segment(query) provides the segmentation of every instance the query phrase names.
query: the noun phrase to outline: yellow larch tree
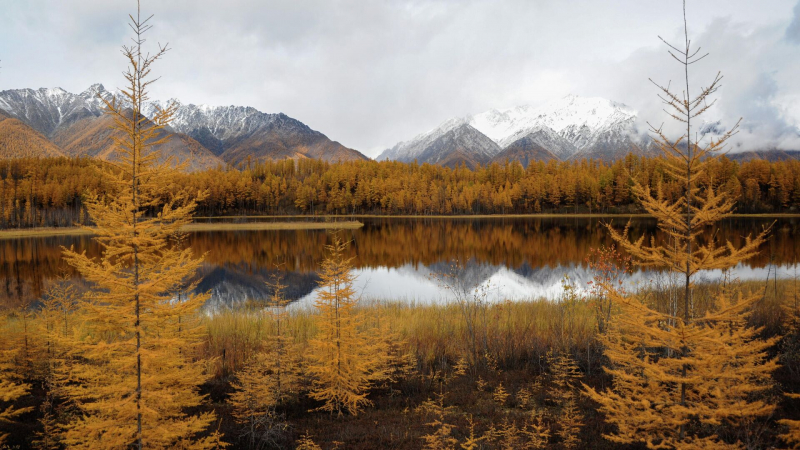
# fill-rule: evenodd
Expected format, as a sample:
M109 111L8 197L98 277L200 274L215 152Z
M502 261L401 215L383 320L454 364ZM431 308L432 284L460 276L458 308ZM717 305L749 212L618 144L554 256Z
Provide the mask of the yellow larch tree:
M449 415L453 413L454 407L444 407L444 393L440 393L435 401L430 399L425 401L414 410L419 414L432 418L425 425L434 428L431 432L421 437L424 442L423 448L427 450L455 450L459 442L452 434L455 428L447 419Z
M787 428L786 432L780 436L787 444L794 446L791 448L800 448L800 420L783 419L778 422ZM794 334L800 333L800 309L797 304L796 299L793 305L787 305L786 309L790 320L789 324ZM800 394L796 393L786 393L785 395L789 398L800 402ZM795 295L798 293L795 289Z
M781 435L781 437L784 441L793 446L793 448L800 448L800 420L783 419L779 421L779 422L788 428L787 432ZM800 400L800 394L787 394L788 397L793 399Z
M30 408L25 408L15 407L15 402L29 392L30 386L22 381L17 375L14 370L13 357L16 352L13 345L14 330L10 328L11 320L4 312L0 317L0 425L8 425L12 423L13 419L22 414L30 411ZM6 439L8 435L0 432L0 446Z
M265 350L268 357L262 366L266 374L266 379L269 384L268 388L273 394L276 403L281 403L294 393L296 393L300 382L299 369L300 364L298 358L299 350L294 338L290 333L289 314L286 308L288 301L285 296L285 291L287 287L280 278L275 278L269 285L272 291L267 310L273 324L273 334L268 337Z
M580 429L583 425L583 416L577 405L575 391L577 381L580 377L580 372L575 360L564 352L557 354L551 352L548 356L548 362L552 376L554 388L550 394L559 407L558 425L559 424L558 434L561 439L561 446L568 449L575 448L580 444L578 437Z
M143 113L153 64L168 50L162 46L152 55L143 52L144 34L150 27L137 8L136 16L130 16L134 45L122 47L129 66L125 74L127 85L121 92L122 98L103 99L114 124L112 129L118 160L99 169L100 174L118 193L112 198L90 197L86 203L88 213L96 225L92 230L102 248L102 255L96 259L70 249L64 249L64 257L92 287L79 304L85 320L71 342L76 357L70 365L67 393L81 413L64 428L63 443L70 448L211 448L214 439L201 436L213 419L211 412L193 415L187 412L199 406L203 399L197 388L206 379L203 362L195 358L200 327L198 310L207 296L186 294L193 287L186 284L202 261L181 244L181 228L191 221L195 201L185 196L163 196L163 180L175 169L168 160L159 162L160 154L153 146L163 143L163 130L175 112L174 105L159 110L149 120Z
M71 329L80 321L76 314L78 295L76 288L65 276L55 281L46 291L40 300L41 306L37 313L36 322L37 334L43 342L41 351L42 379L46 397L40 408L40 417L41 431L37 433L34 443L38 449L51 449L60 448L61 428L64 419L69 413L64 389L65 383L69 382L70 338L75 331Z
M739 445L739 441L748 437L722 431L744 426L773 411L774 407L759 398L759 394L769 388L775 361L766 359L765 349L773 343L756 340L756 331L745 326L743 315L756 298L722 288L703 308L693 299L694 279L699 271L729 268L755 254L769 231L746 239L745 245L737 249L729 243L720 244L715 238L704 239L703 233L731 213L734 203L724 191L715 189L713 182L701 183L707 168L718 157L715 153L736 133L738 124L719 137L702 144L693 139L692 120L707 111L714 104L708 99L719 87L722 78L719 74L693 98L690 94L689 66L705 57L690 46L684 1L684 43L679 47L668 44L672 56L682 64L686 83L683 93L676 94L667 87L657 85L671 116L685 126L685 135L672 141L661 128L652 130L663 153L664 167L668 175L684 183L682 195L672 201L634 180L632 189L644 208L658 220L658 226L672 241L667 245L659 246L644 239L630 241L627 226L622 233L608 226L614 240L641 265L681 274L683 295L678 310L662 311L638 295L623 295L607 283L606 291L619 310L601 337L610 365L607 371L613 378L613 388L600 392L585 386L587 395L600 404L600 409L617 430L605 437L616 443L644 443L650 448L725 448Z
M315 377L310 397L325 403L317 409L341 415L344 410L354 415L371 403L366 397L376 375L381 373L381 365L386 359L370 340L370 330L364 330L364 315L356 309L358 299L353 285L354 277L351 271L352 258L347 258L344 253L348 244L337 234L333 234L333 244L325 246L330 255L321 263L319 289L315 305L318 315L316 321L318 333L309 343L309 371Z
M287 303L284 293L286 286L278 278L269 284L272 290L267 311L272 321L274 333L267 337L264 349L253 356L245 368L236 375L236 379L232 384L235 390L228 399L233 408L234 419L243 427L242 436L251 448L260 448L264 444L275 444L282 440L288 427L275 412L275 407L288 398L292 393L297 391L299 382L297 357L298 351L292 336L288 332L288 313L285 308Z
M463 450L478 450L481 442L487 438L484 436L480 436L476 435L475 430L475 423L471 414L469 418L469 433L463 442L459 443L459 447Z
M253 449L262 448L266 444L279 444L288 426L276 413L275 408L277 401L270 375L265 371L265 367L269 365L270 355L263 353L257 353L245 367L236 374L236 379L231 383L234 391L230 396L228 401L233 407L232 415L238 424L242 427L240 436L247 444L247 448Z
M297 445L294 450L322 450L320 446L314 442L312 438L306 433L298 440Z

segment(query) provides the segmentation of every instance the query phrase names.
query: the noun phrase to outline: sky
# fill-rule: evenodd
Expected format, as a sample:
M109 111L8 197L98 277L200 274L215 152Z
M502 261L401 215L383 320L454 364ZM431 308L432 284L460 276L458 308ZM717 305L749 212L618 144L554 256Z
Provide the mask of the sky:
M681 0L396 0L227 0L141 0L143 15L154 15L146 46L168 43L171 50L153 69L160 78L150 91L155 99L179 98L183 103L251 106L268 113L284 112L347 146L374 157L384 149L434 127L449 118L521 105L538 105L570 94L611 99L637 109L642 125L667 121L650 78L663 84L681 82L680 66L670 58L658 36L677 43L684 38ZM707 85L719 70L725 75L708 120L730 127L742 118L740 133L734 138L733 151L765 148L800 149L800 4L795 0L688 0L687 10L690 39L711 54L691 68L690 83L694 89ZM122 85L126 61L118 50L131 36L126 17L137 9L134 0L0 0L0 89L59 87L78 94L97 82L111 90Z

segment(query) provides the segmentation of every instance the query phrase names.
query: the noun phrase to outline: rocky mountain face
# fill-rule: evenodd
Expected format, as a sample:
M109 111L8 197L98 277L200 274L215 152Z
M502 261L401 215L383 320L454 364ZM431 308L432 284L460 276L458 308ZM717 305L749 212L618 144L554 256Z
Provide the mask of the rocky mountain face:
M165 158L169 157L176 161L188 161L189 170L199 170L229 163L235 165L248 160L252 161L289 158L313 158L331 161L367 159L364 155L329 139L323 134L284 114L266 114L253 108L236 106L216 107L201 105L183 104L176 100L170 100L178 106L173 123L163 132L171 138L159 149ZM99 98L123 100L120 94L108 91L99 83L79 94L73 94L59 88L9 90L0 92L0 109L38 132L67 154L73 156L86 155L104 159L115 159L109 127L110 121L104 114L104 102ZM152 117L158 109L166 106L167 102L152 101L146 104L142 110L147 117Z
M463 124L446 132L431 142L417 158L424 161L449 167L455 167L461 163L471 168L486 164L501 151L500 146L468 124Z
M459 126L468 125L496 144L500 150L491 156L496 162L510 159L517 160L526 164L531 161L555 159L564 161L572 159L591 158L609 161L617 159L631 152L645 154L652 153L652 147L636 128L636 112L622 104L599 98L585 98L574 96L568 96L539 107L522 106L506 110L493 110L467 117L448 120L435 129L386 150L377 158L438 163L432 144L438 137ZM468 148L462 149L465 163L471 159L480 160L479 155L486 151L484 147L474 149ZM451 158L449 164L459 164Z
M297 158L310 158L331 161L367 159L364 155L328 138L322 133L314 130L303 123L284 114L266 114L251 107L231 106L212 107L205 105L185 105L175 101L178 106L176 114L171 126L176 131L191 137L228 163L238 164L249 159L254 160ZM153 101L145 111L146 115L150 109L167 105Z
M519 161L525 168L530 163L534 161L542 161L559 160L559 157L540 143L533 134L524 137L514 142L504 149L493 158L491 162L496 162L501 164L507 161Z

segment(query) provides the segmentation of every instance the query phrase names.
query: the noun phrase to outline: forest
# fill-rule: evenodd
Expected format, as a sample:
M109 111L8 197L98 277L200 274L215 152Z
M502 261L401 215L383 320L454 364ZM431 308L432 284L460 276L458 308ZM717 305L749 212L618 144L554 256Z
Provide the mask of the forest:
M307 160L258 163L188 174L159 158L157 147L176 110L168 104L146 119L142 110L153 66L167 54L167 46L143 51L149 18L130 15L133 43L122 48L126 62L124 100L104 99L120 159L110 164L81 159L20 159L0 163L3 227L92 225L92 251L64 247L46 263L62 275L22 301L0 304L0 448L18 449L377 449L669 449L800 448L800 277L742 282L729 270L743 262L793 258L793 240L782 234L768 257L762 253L775 229L767 225L743 236L720 227L733 212L791 212L800 200L800 167L796 161L736 163L719 154L739 125L710 141L694 142L692 128L721 83L720 74L692 95L657 84L667 107L688 131L676 139L652 129L664 156L650 159L631 156L611 165L595 161L493 165L472 170L374 161L331 164ZM295 257L294 266L317 269L318 292L310 308L296 308L286 299L287 281L278 275L269 281L270 298L253 299L241 308L208 313L201 309L211 294L195 290L203 259L224 260L232 247L210 240L193 240L183 228L199 217L234 215L331 214L516 214L541 212L582 213L644 212L659 224L654 237L632 226L606 223L580 252L594 277L586 287L564 278L558 298L489 302L486 287L465 284L460 275L472 241L489 238L519 248L519 260L551 262L563 256L543 232L526 242L509 226L488 237L467 228L454 248L430 246L413 256L403 252L427 240L415 235L387 236L387 245L354 255L345 233L317 234L319 252ZM454 296L449 303L425 304L368 301L356 293L354 266L383 258L393 245L392 258L451 262L449 269L430 276ZM667 46L685 71L702 57L691 47L684 21L685 46ZM651 284L633 289L622 282L637 266L658 269ZM252 258L270 258L272 246L287 245L276 237ZM699 280L703 271L720 274L712 280ZM241 252L253 251L247 243L233 242Z
M203 193L194 212L199 217L278 215L455 215L566 213L646 213L632 190L636 183L646 186L671 200L679 198L683 189L680 178L670 174L663 157L651 158L630 155L611 164L600 161L534 162L524 169L519 163L495 164L473 170L466 168L453 169L429 164L420 165L391 161L360 161L332 163L311 159L268 161L190 173L172 173L163 202L173 195ZM96 175L107 163L86 158L0 159L0 227L5 228L62 227L87 223L84 204L86 196L112 197L118 194L116 188ZM711 161L696 183L724 192L736 201L736 213L795 213L800 205L800 161L793 159L782 161L751 160L740 163L723 156Z

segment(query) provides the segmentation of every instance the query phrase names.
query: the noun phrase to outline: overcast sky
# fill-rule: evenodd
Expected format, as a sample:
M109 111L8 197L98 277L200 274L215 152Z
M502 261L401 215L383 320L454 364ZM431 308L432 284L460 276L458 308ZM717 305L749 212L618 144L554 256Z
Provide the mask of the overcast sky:
M659 124L665 119L648 76L660 82L679 81L679 72L656 35L679 42L682 25L681 0L532 0L482 1L298 0L276 1L142 0L143 13L155 14L149 44L169 42L172 49L154 71L163 78L151 89L154 99L178 98L185 103L252 106L264 112L282 112L369 156L435 126L448 118L524 104L536 105L571 94L609 98L635 107L643 118ZM693 68L693 85L704 85L719 70L726 76L713 116L729 126L743 116L743 132L736 139L740 148L774 147L800 150L800 4L793 0L689 0L689 28L692 39L712 54ZM117 49L128 41L127 14L136 10L134 0L0 0L0 89L58 87L77 93L100 81L109 89L121 86L125 61Z

